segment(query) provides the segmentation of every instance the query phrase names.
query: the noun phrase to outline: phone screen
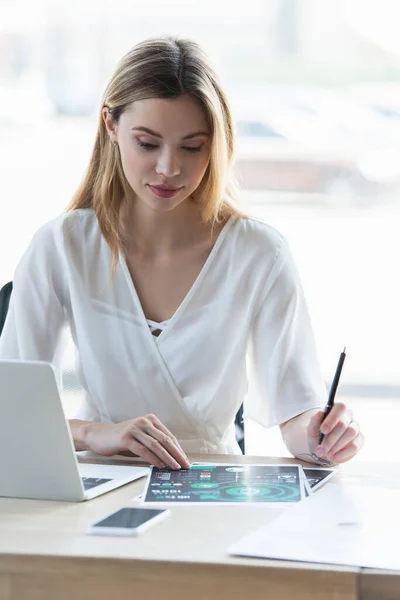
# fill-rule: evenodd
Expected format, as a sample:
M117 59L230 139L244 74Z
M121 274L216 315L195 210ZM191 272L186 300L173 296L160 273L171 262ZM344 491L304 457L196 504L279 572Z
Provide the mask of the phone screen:
M132 529L136 528L165 511L165 510L134 508L124 508L117 511L106 518L96 523L93 527L127 528Z

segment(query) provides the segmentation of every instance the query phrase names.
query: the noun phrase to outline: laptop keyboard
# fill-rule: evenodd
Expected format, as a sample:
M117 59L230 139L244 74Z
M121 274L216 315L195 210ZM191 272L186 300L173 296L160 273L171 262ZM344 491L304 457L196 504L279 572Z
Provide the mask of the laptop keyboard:
M85 491L107 482L111 481L111 479L100 478L86 477L81 477L84 488Z

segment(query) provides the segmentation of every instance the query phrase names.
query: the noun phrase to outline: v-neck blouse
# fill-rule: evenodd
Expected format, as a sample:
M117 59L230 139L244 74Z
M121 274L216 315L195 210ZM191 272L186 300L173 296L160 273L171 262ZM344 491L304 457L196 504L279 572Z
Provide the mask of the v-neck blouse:
M244 415L267 427L278 424L326 402L326 390L320 373L310 321L299 277L287 243L275 229L258 219L231 217L222 230L197 279L159 337L152 335L124 259L120 255L115 275L111 277L111 252L100 231L93 209L81 209L64 214L41 227L34 237L16 269L9 312L0 340L0 358L51 361L60 369L63 325L69 325L77 351L77 373L85 393L83 403L75 418L114 423L153 413L175 434L186 452L240 453L235 437L234 416L244 400Z

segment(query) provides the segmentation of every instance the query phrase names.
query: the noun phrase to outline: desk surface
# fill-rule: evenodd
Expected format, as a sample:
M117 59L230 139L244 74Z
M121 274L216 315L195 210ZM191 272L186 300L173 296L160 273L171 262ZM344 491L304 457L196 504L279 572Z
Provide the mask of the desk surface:
M233 557L226 554L226 548L240 537L264 524L283 510L279 508L236 506L173 507L171 517L137 538L105 537L84 535L89 525L122 506L135 506L133 499L141 492L145 482L144 478L95 499L81 503L69 503L0 498L0 600L21 600L71 600L99 600L143 594L144 598L161 597L165 600L242 599L246 596L300 600L376 598L382 599L400 598L400 575L346 567ZM358 485L400 487L400 466L358 462L344 465L335 478ZM190 456L192 460L208 460L224 462L298 462L290 459L209 455L205 456ZM112 462L140 462L122 458ZM95 459L85 459L94 462L105 462ZM374 595L379 588L379 596Z

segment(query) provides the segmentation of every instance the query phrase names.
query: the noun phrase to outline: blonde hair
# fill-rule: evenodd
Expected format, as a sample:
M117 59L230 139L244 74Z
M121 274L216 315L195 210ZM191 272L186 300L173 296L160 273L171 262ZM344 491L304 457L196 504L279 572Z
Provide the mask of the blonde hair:
M102 114L104 107L108 108L114 123L118 124L121 115L134 101L151 98L170 98L186 95L196 100L205 110L212 137L209 163L201 183L192 195L192 199L199 205L202 220L213 225L234 214L244 216L238 205L238 196L232 172L232 164L234 156L234 126L226 96L213 69L198 44L190 40L168 37L147 39L136 45L121 59L103 95L96 138L86 175L66 211L84 208L93 208L97 217L100 229L111 249L114 270L118 260L118 252L123 250L120 222L120 210L122 202L133 198L133 192L124 174L118 147L114 146L106 130Z

